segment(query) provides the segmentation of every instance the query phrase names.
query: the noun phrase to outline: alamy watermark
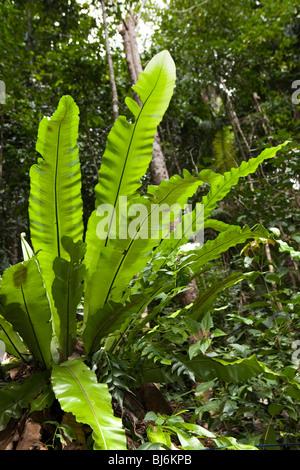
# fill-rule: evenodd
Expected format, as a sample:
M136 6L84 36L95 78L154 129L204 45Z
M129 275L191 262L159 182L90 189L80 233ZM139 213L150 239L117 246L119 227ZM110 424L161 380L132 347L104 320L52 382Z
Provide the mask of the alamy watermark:
M158 240L171 237L171 232L174 239L180 239L184 238L188 240L192 238L199 245L203 245L204 230L204 208L203 204L197 203L194 210L191 204L185 204L183 208L181 204L174 204L170 206L166 204L159 204L141 203L127 205L127 197L122 195L119 199L118 209L116 210L114 206L109 204L102 204L97 207L96 214L100 221L97 223L96 232L99 239L147 239Z
M6 351L5 347L5 343L1 340L0 341L0 365L3 362Z
M292 103L296 105L299 104L300 104L300 80L295 80L292 84L292 89L296 89L292 94Z
M299 366L300 364L300 340L297 340L292 343L292 349L294 349L295 350L293 354L292 355L292 362L297 365Z
M6 93L6 89L5 82L1 80L0 81L0 104L5 104Z

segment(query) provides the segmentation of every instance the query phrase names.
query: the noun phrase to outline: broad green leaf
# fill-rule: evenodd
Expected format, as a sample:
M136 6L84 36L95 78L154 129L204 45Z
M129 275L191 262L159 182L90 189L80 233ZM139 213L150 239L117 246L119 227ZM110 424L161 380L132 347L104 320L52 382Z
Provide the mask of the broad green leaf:
M18 332L31 352L37 362L44 368L49 368L51 363L51 357L50 346L52 337L51 312L48 298L36 258L32 258L9 268L4 272L0 294L1 302L4 308L3 315L6 320L10 322L16 332Z
M180 313L180 315L188 316L194 320L200 321L212 307L218 294L224 290L245 280L257 277L260 273L256 272L238 273L233 272L226 278L218 281L204 291L199 292L199 296L197 298L189 308L188 313L184 308Z
M142 108L135 106L130 98L125 101L134 115L135 119L133 123L129 123L124 116L120 116L114 125L108 137L107 143L99 173L99 182L95 188L96 200L96 208L89 219L86 237L87 251L85 258L85 264L90 273L86 286L86 295L89 299L90 291L94 288L89 284L97 266L100 254L104 246L109 244L109 238L99 239L96 232L99 219L97 215L97 208L103 204L108 204L114 207L112 217L119 213L120 197L126 197L128 201L138 196L137 192L141 184L141 179L145 174L152 158L154 136L158 126L169 104L173 92L175 81L175 65L170 55L166 50L154 56L145 69L139 76L138 81L134 89L138 94L143 104ZM111 220L108 224L109 228L108 235L109 235Z
M203 353L207 350L210 345L212 341L211 339L207 338L202 338L195 343L196 344L191 344L188 349L189 358L192 359L200 352Z
M180 426L186 429L199 437L213 438L217 436L216 435L205 428L199 425L192 423L188 423L184 422L180 424L177 424L177 426Z
M150 288L150 293L152 288L153 295L149 297L149 303L147 300L147 306L155 297L160 298L160 302L155 305L148 314L144 318L137 322L135 322L127 333L127 337L129 342L137 335L139 335L140 331L145 328L146 324L150 322L165 308L171 303L175 296L182 292L186 290L185 288L175 287L176 282L173 276L173 282L163 276L158 276L158 277ZM147 289L144 290L145 298L147 295ZM159 296L160 292L162 293L162 296ZM161 287L157 290L158 285ZM156 327L152 330L154 331ZM123 333L125 332L123 329Z
M222 221L209 218L205 222L205 229L210 228L218 232L224 232L230 228L234 227L233 225L229 224L226 223Z
M294 388L296 387L289 386L286 390L286 395L287 395L291 397L296 401L294 402L300 402L300 389Z
M284 409L286 408L286 406L282 404L278 403L271 403L268 407L268 411L269 413L272 417L279 413Z
M236 383L245 381L264 372L264 366L258 361L254 355L248 358L229 361L213 358L204 355L200 355L189 362L188 366L194 373L197 380L205 381L213 380L215 377L224 382L231 382Z
M69 412L73 413L77 421L87 424L93 429L94 450L126 450L126 436L122 427L122 423L121 419L114 416L107 384L97 383L96 375L87 367L81 359L74 359L53 367L52 382L54 392L63 410Z
M51 118L44 117L39 126L36 149L41 155L37 163L30 168L30 181L29 214L31 239L34 251L42 250L61 257L67 256L60 239L65 235L69 236L75 241L82 239L83 231L81 187L81 177L77 143L79 119L79 110L73 99L68 95L61 98L57 109Z
M70 261L56 257L53 264L53 269L55 274L55 278L52 287L52 294L59 319L58 340L59 340L61 356L66 360L73 352L77 331L77 321L76 316L77 308L83 296L83 282L85 274L85 266L81 263L85 250L85 244L80 240L75 244L70 237L62 237L62 245L64 249L69 255Z
M268 426L263 433L261 437L262 441L265 444L273 446L270 448L273 450L279 450L281 449L280 446L275 446L278 442L277 432L275 430L273 426Z
M190 434L183 429L177 428L174 427L174 431L175 429L182 448L185 450L200 450L204 449L204 447L199 440L194 436Z
M203 197L202 202L204 204L205 212L205 221L209 216L214 208L215 208L218 201L223 200L226 195L230 192L231 188L237 184L240 178L246 177L250 174L255 172L261 163L267 159L274 158L276 154L279 150L289 142L286 142L276 147L267 148L262 151L260 155L254 158L249 159L247 162L243 161L241 165L237 168L233 168L229 171L224 173L223 179L219 181L216 185L212 185L211 189L207 195Z
M123 239L117 238L111 240L101 253L97 268L90 284L91 289L87 300L87 310L91 316L108 301L120 301L131 279L143 269L152 255L153 250L160 242L162 235L159 227L165 229L166 234L169 233L170 221L175 217L172 211L172 207L179 209L187 203L188 198L192 196L202 182L200 176L196 178L191 176L187 170L182 177L175 175L168 181L163 181L159 187L150 186L150 193L146 196L134 200L131 207L139 205L141 215L137 217L138 221L131 231L133 220L128 227L128 236ZM163 213L163 222L158 218ZM163 212L165 207L171 209Z
M266 282L273 283L277 283L275 284L281 285L281 277L278 275L274 273L267 273L265 277Z
M10 354L18 358L22 358L26 362L27 356L28 358L29 353L22 339L16 331L15 331L10 323L4 319L2 315L4 311L3 307L0 304L0 340L5 343L5 351Z
M144 450L148 450L146 451L152 450L150 451L159 450L170 450L170 448L164 444L162 443L153 443L147 442L139 446L137 450L141 451Z
M140 98L142 103L142 108L135 106L134 110L130 107L134 114L135 122L129 125L121 118L120 129L117 122L109 137L99 173L99 182L95 189L96 199L96 206L105 203L114 204L120 196L127 196L128 200L136 196L141 184L140 179L145 173L150 163L152 156L152 147L155 133L158 125L162 119L171 99L175 83L175 65L168 51L162 51L153 57L139 77L137 83L133 88ZM126 104L132 103L132 99L126 98Z
M246 177L250 174L255 172L260 164L265 160L275 157L276 153L289 143L285 142L278 146L265 149L260 155L245 162L245 161L237 168L232 168L229 172L225 172L223 176L218 174L211 180L211 187L207 195L202 198L201 202L203 205L203 213L194 211L183 216L183 223L185 218L189 219L191 225L195 224L198 217L203 217L205 224L212 212L216 207L218 202L224 199L225 196L230 192L231 188L237 184L240 178ZM172 233L169 240L164 240L161 245L162 250L167 253L171 250L175 250L189 240L185 237L178 239L176 229ZM211 223L208 221L207 226Z
M257 447L253 446L249 444L243 444L238 442L235 438L227 436L221 436L216 439L214 439L214 441L218 447L224 447L228 449L229 450L245 450L243 451L250 450L258 450Z
M130 298L126 303L116 303L112 301L106 303L104 307L98 310L94 315L90 316L84 330L83 335L84 346L86 354L93 353L99 349L101 339L113 333L117 334L122 329L124 331L131 319L132 315L141 315L145 310L148 304L159 294L169 288L170 288L168 283L162 285L158 282L154 282L149 288L145 289L141 292L133 293Z
M216 379L229 383L238 383L247 381L251 378L261 375L271 380L281 380L291 385L296 390L300 390L300 384L295 380L288 377L282 373L277 373L271 370L263 363L257 359L255 355L242 359L238 359L230 361L226 361L218 358L209 357L208 355L199 355L191 360L180 354L176 355L177 360L184 364L187 369L191 371L194 376L195 381L204 382ZM144 369L139 378L140 383L149 382L174 382L183 380L184 375L179 376L170 369L163 369L150 362L144 364Z
M276 242L279 246L279 251L284 252L288 252L292 258L294 258L300 260L300 251L296 251L293 247L289 246L286 242L277 239Z
M70 236L75 243L83 238L83 227L81 189L81 177L77 143L79 118L79 111L78 107L70 96L66 95L61 98L57 110L50 118L44 117L39 126L36 149L41 155L36 164L30 168L30 182L29 215L31 240L35 253L39 252L38 259L44 281L50 300L55 333L59 336L59 321L52 297L51 290L54 279L53 262L56 257L69 258L68 254L64 248L61 241L63 236Z
M49 377L48 371L41 373L34 373L22 382L16 382L0 388L0 431L6 427L10 419L13 418L17 419L21 416L24 408L27 408L30 403L43 389L47 384Z
M181 264L188 265L192 271L194 277L199 273L203 265L210 261L218 258L220 254L232 247L245 242L249 238L257 239L262 238L268 238L268 231L261 226L257 226L253 231L247 225L242 228L237 226L230 227L225 232L221 232L215 240L209 240L199 249L194 251L194 253L190 252L187 259L185 258L181 260Z
M161 443L167 446L167 447L171 447L171 439L169 433L163 431L163 430L162 426L156 425L158 426L154 426L150 424L149 424L147 428L147 436L150 442L155 443Z
M31 413L35 411L41 411L45 409L46 408L50 408L50 407L55 399L55 396L52 389L51 385L48 383L43 389L41 393L35 398L30 402L30 406L29 413Z

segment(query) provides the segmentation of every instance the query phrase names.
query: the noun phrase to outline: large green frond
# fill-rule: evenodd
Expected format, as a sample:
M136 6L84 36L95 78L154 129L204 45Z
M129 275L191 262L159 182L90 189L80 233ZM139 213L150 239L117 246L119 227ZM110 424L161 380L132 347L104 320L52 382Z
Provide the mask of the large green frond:
M222 232L213 240L209 240L200 248L189 252L187 258L181 259L181 264L185 266L189 266L193 273L193 277L197 276L201 270L202 266L212 260L219 258L220 254L225 252L230 248L242 243L249 239L267 239L269 235L268 231L263 227L259 225L252 230L247 225L242 228L238 226L233 226Z
M57 110L50 118L44 117L40 123L36 148L41 156L36 164L31 167L30 174L31 187L29 201L29 213L31 240L34 250L37 254L39 264L51 305L54 329L56 337L60 337L60 321L52 297L52 286L55 277L53 267L54 259L58 257L69 260L69 256L62 243L62 238L67 235L75 242L83 239L83 214L81 192L81 175L77 143L79 119L79 108L69 95L61 97ZM55 345L56 350L61 345Z
M29 354L29 353L23 341L17 332L13 328L11 324L3 318L4 309L2 305L0 305L0 340L4 342L5 346L5 352L14 356L18 358L22 358L26 363L26 358Z
M79 110L73 99L69 96L63 96L60 101L57 110L50 118L44 117L40 123L36 148L41 156L36 164L31 167L30 174L31 188L29 202L29 210L31 241L35 252L41 250L63 257L67 255L61 243L61 238L65 235L70 236L75 242L82 238L83 232L81 188L81 177L77 143L79 118Z
M114 416L111 401L111 396L108 390L107 384L98 383L95 373L88 368L81 359L74 359L53 367L52 382L54 392L61 406L64 411L73 413L77 421L87 424L93 429L94 450L126 450L126 436L123 428L121 419Z
M54 259L53 268L55 274L55 278L52 287L52 294L59 319L60 324L58 341L60 346L60 356L66 360L72 354L75 342L77 331L77 317L76 319L77 308L83 297L83 281L85 273L85 266L81 263L85 250L85 244L80 240L75 244L70 237L63 237L62 242L64 249L69 253L70 261L58 257Z
M161 121L171 99L175 82L175 65L170 55L166 50L155 56L148 64L145 69L139 76L137 84L134 89L138 94L142 102L142 109L129 97L125 102L134 115L134 121L130 124L123 115L118 118L109 134L105 151L99 173L99 182L95 188L96 202L96 208L90 217L86 234L87 250L85 258L85 263L89 272L86 284L86 294L88 298L91 291L90 282L97 266L102 249L109 244L109 238L111 221L108 222L109 229L106 238L100 240L97 236L97 226L99 219L97 209L100 205L108 204L114 208L111 218L119 212L120 197L126 197L128 202L137 196L137 192L141 184L141 179L145 174L152 158L154 136L158 125Z
M5 270L3 276L0 294L1 302L3 306L3 316L13 327L16 332L18 332L33 355L38 364L44 368L49 368L51 364L50 346L52 337L51 312L48 298L37 262L35 258L31 258L30 260L20 263Z
M45 372L35 373L24 379L24 382L13 382L6 386L0 388L0 431L4 430L11 419L17 419L21 417L24 410L36 396L40 394L44 387L46 386L49 379L49 371L43 371Z
M91 291L86 299L88 315L93 315L110 300L119 302L131 279L142 270L151 256L154 248L159 244L162 237L168 235L170 228L170 222L176 218L176 211L172 212L172 206L175 205L174 209L183 207L201 184L200 176L196 178L191 176L186 170L183 178L175 174L169 181L163 181L159 187L151 186L149 195L136 199L129 208L140 207L140 215L135 219L131 220L127 228L127 237L111 239L108 245L102 249L97 268L91 281ZM165 206L167 210L163 211ZM163 218L159 218L160 214ZM127 219L125 216L125 224Z
M240 178L246 177L250 174L255 172L260 164L267 159L274 158L276 154L289 142L285 142L277 147L266 148L260 155L245 162L245 161L237 168L232 168L229 172L225 172L224 175L216 174L212 173L212 177L210 183L211 186L209 192L202 198L201 202L203 205L203 211L194 211L183 216L183 219L188 218L190 222L189 221L186 225L188 229L189 222L191 226L196 224L197 218L200 217L204 219L204 229L208 219L207 226L212 226L211 220L208 220L212 212L216 207L219 201L223 200L231 190L231 188L237 184ZM160 250L165 253L169 253L176 250L189 240L185 237L179 238L175 228L175 231L171 234L170 239L163 240L160 246ZM219 229L224 230L225 226L221 228L219 223ZM205 181L204 177L201 178ZM202 171L199 175L201 176Z

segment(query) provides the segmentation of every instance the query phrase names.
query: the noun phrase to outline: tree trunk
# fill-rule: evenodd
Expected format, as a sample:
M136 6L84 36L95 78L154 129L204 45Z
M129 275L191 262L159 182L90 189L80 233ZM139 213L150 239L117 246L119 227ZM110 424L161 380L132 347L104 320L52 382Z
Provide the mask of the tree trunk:
M242 158L247 162L250 157L251 148L241 127L239 119L236 113L231 100L229 91L222 77L220 79L220 84L221 96L224 106L232 127L237 145L241 154ZM254 188L252 180L251 175L248 175L247 178L249 181L251 191L254 193ZM247 155L245 154L242 143L240 139L241 138L243 142L246 149Z
M222 97L224 98L225 95L225 100L223 99L223 102L227 103L229 109L229 113L230 119L232 123L237 129L242 139L247 150L247 152L249 155L251 150L249 144L243 132L241 127L240 122L233 106L233 104L231 100L229 91L222 77L221 76L220 81L220 82L224 91L224 93L222 93ZM244 151L243 154L244 156Z
M270 248L269 243L266 243L265 245L265 249L267 260L269 264L269 269L270 273L274 273L274 269L272 257ZM283 307L281 302L280 301L277 296L274 296L275 301L278 309L279 311L283 311ZM275 293L277 290L277 286L275 282L272 282L272 287Z
M32 35L31 18L31 14L30 5L28 6L27 15L27 49L29 53L29 62L32 67L33 64L33 60L31 52L32 52Z
M118 117L119 109L118 102L118 98L116 85L114 73L113 64L110 46L108 32L106 14L105 0L101 0L102 13L103 17L103 23L105 38L106 52L108 64L109 74L110 83L112 92L112 103L114 119L115 121Z
M261 114L262 124L263 129L270 143L272 143L272 139L270 136L271 131L270 127L270 123L268 118L264 112L263 114L259 101L260 98L256 92L254 92L253 95L253 99L255 106L257 112Z

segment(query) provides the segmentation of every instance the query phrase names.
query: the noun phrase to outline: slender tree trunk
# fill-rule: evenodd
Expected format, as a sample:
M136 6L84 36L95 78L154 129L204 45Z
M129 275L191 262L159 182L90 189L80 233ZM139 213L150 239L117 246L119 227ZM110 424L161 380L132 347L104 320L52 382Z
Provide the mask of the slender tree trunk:
M244 160L245 161L249 161L251 149L249 143L246 138L241 126L240 122L235 110L231 99L230 94L225 82L221 76L220 83L221 97L226 111L229 119L231 123L237 145ZM255 192L251 176L248 174L247 179L249 180L250 188L253 193ZM242 142L243 142L246 149L247 154L245 154Z
M28 6L27 15L27 47L29 54L29 62L32 67L33 63L33 60L31 52L32 52L32 36L31 19L31 15L30 6Z
M270 249L269 243L266 243L265 245L265 249L266 255L269 265L269 269L270 273L274 273L274 269L273 262ZM274 296L274 298L276 302L277 307L279 311L283 311L283 307L281 302L280 301L277 296ZM272 287L275 292L277 291L277 286L275 282L272 282Z
M259 101L260 98L256 92L254 92L253 95L253 99L255 106L257 112L261 114L262 124L262 126L267 137L270 143L272 140L270 136L271 131L270 127L270 123L268 118L264 112L263 114Z
M123 38L125 52L128 69L130 77L132 84L136 84L139 75L143 70L141 61L140 56L138 50L138 46L136 36L136 30L137 22L132 10L126 20L122 19L122 27L121 34ZM139 98L140 97L136 97L137 101L141 105Z
M109 74L110 83L112 92L112 101L114 120L118 118L119 109L118 102L118 98L116 85L114 73L113 64L110 46L108 32L106 13L105 1L101 0L102 13L103 17L103 22L105 38L106 52L108 64Z
M241 127L240 122L233 106L233 104L231 100L229 91L222 77L221 76L220 82L222 86L225 93L226 99L225 101L227 102L230 112L231 121L233 122L239 133L242 139L247 150L247 152L249 155L251 150L249 144L243 132Z

